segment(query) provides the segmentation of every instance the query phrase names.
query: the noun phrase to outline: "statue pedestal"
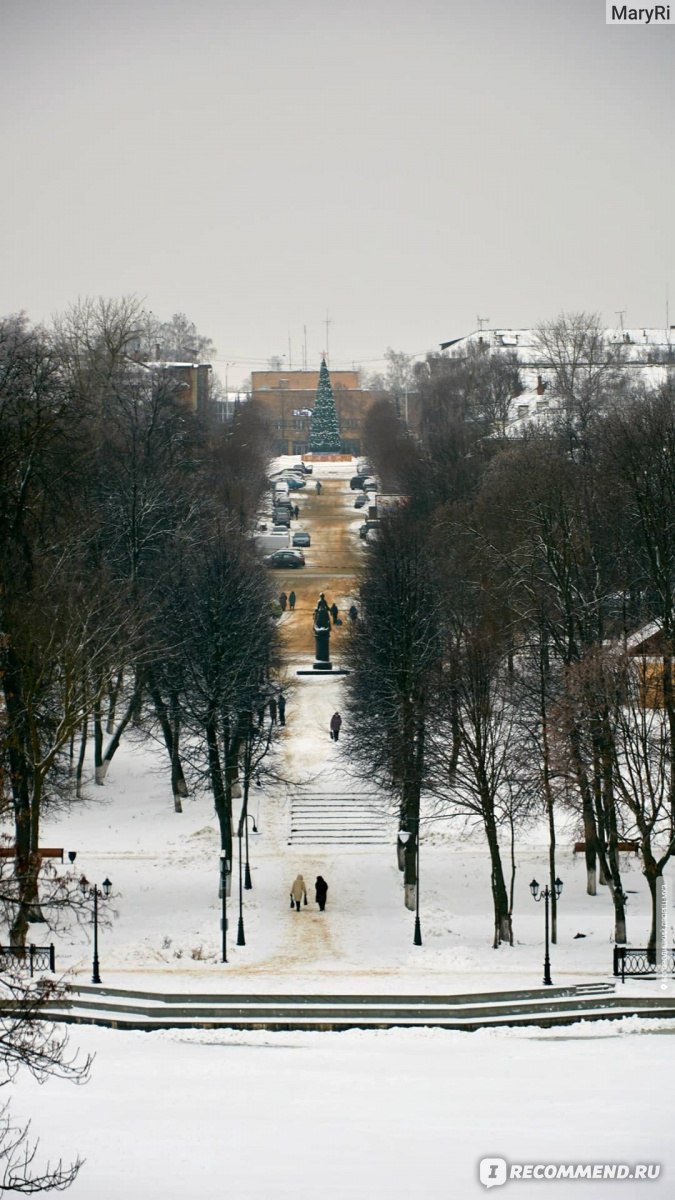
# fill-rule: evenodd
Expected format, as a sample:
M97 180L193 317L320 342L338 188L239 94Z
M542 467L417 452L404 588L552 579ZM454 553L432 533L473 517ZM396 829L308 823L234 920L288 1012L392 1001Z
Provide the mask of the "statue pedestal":
M315 641L315 660L311 670L306 669L298 670L296 674L309 675L313 674L324 675L346 674L350 672L341 669L335 670L330 660L330 643L331 625L330 612L324 594L321 592L314 616L313 632Z

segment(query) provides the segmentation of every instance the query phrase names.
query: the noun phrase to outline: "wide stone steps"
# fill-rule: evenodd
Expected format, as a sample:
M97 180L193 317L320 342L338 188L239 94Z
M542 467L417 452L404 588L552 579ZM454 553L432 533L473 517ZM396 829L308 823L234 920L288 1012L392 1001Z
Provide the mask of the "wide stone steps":
M388 813L386 799L376 794L314 794L307 792L298 792L293 794L291 802L291 822L288 843L293 844L372 846L392 843L395 839L395 821Z
M548 1027L583 1021L617 1019L626 1016L675 1019L675 997L626 997L616 994L613 982L574 987L449 996L364 995L164 994L85 986L70 989L64 999L47 1004L45 1015L56 1021L138 1030L179 1028L207 1028L336 1031L353 1028L436 1027L471 1031L487 1027L534 1025Z

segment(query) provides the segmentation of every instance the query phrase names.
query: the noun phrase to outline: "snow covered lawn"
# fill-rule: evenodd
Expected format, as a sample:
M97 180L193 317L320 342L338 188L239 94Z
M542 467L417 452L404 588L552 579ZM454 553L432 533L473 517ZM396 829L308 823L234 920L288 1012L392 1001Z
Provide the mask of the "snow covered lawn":
M578 1200L617 1195L626 1199L672 1196L675 1165L672 1137L674 1093L671 1040L666 1031L628 1019L554 1031L481 1031L472 1034L433 1030L302 1034L184 1032L135 1034L76 1027L71 1041L96 1055L91 1083L80 1089L54 1082L41 1090L24 1079L15 1092L15 1115L32 1114L45 1154L83 1155L87 1161L69 1195L75 1200L286 1200L319 1196L324 1200L457 1200L486 1194L477 1177L481 1157L498 1155L510 1162L587 1162L662 1163L661 1178L655 1182L510 1182L506 1194L536 1197L567 1195Z

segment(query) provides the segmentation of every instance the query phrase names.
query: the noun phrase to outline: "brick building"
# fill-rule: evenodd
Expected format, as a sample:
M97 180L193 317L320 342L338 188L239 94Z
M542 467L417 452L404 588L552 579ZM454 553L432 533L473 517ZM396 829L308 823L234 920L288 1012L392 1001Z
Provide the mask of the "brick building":
M312 412L319 379L319 370L269 370L253 372L251 398L264 408L274 435L274 454L300 455L307 452ZM343 452L357 456L363 452L362 437L364 416L373 400L372 394L361 387L359 371L331 371L330 376L340 428Z

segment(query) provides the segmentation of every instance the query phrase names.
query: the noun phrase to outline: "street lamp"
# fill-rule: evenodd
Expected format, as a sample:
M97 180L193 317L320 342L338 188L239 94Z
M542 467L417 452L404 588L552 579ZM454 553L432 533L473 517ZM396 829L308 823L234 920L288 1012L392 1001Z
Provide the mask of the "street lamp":
M253 834L259 834L255 819L252 814L242 811L238 829L238 840L239 846L238 865L239 887L239 913L237 937L237 945L242 946L246 944L245 939L243 909L243 890L252 890L252 884L249 860L249 843L248 820L253 821ZM245 830L245 863L242 865L242 841ZM242 881L242 866L243 868L243 884Z
M222 942L222 962L227 964L227 897L230 885L231 873L231 862L227 857L226 850L221 850L220 861L220 894L222 902L221 920Z
M98 943L98 901L100 897L107 899L110 895L112 887L111 881L107 878L103 881L100 889L96 884L91 885L84 875L80 878L80 886L83 896L93 899L93 921L94 925L92 982L99 985L101 981L99 970Z
M415 922L413 944L417 946L422 946L422 941L419 908L419 898L420 894L419 881L419 864L420 860L419 849L419 820L418 818L415 851L416 876L415 893ZM398 837L400 844L405 848L409 840L412 835L409 831L399 830Z
M245 843L246 848L245 857L244 886L245 890L252 890L252 884L249 860L249 840L248 821L252 821L252 832L255 836L259 834L259 830L256 822L256 818L251 814L246 812Z
M543 985L552 985L550 970L549 943L549 902L553 894L547 885L540 893L538 881L534 878L529 885L533 897L537 902L543 899L545 903L545 947L544 974ZM558 899L562 893L563 883L559 878L555 878L554 885L555 895Z

